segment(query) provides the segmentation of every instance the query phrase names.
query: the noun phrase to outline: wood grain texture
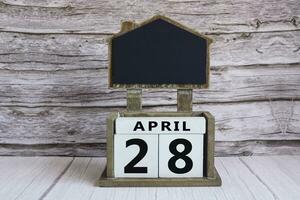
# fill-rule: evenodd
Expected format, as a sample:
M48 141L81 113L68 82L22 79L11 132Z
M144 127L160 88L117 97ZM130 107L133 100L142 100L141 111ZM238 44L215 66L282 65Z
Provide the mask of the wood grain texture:
M0 105L5 106L25 106L29 107L50 106L91 107L89 106L105 107L126 106L126 91L121 89L113 90L107 88L107 69L99 69L79 70L45 72L35 71L0 70ZM299 101L300 87L300 64L295 65L284 65L262 66L258 65L243 67L232 67L212 68L211 75L210 89L193 90L193 103L210 103L256 101L283 100L290 100ZM169 90L165 89L153 90L143 90L143 95L142 102L144 106L155 105L176 105L176 90Z
M178 0L163 1L155 0L149 1L143 0L129 1L131 0L117 1L101 1L93 0L88 2L81 0L73 0L69 1L65 0L51 2L45 1L3 0L0 5L1 13L0 17L1 19L0 26L2 31L13 32L40 33L70 33L74 34L91 33L110 33L119 31L119 25L121 20L133 20L140 21L151 17L156 14L164 14L180 22L203 32L225 33L238 32L278 31L287 30L298 30L300 8L297 0L293 0L286 1L282 0L278 1L274 0L260 1L243 0L233 2L228 0L222 1L221 0L215 1L206 0L202 1Z
M77 69L92 69L107 68L108 52L108 46L107 39L112 35L97 35L93 34L83 35L61 34L53 34L41 35L0 32L0 69L31 70L51 71ZM291 64L300 62L300 49L299 51L300 42L298 38L300 37L300 30L295 31L272 32L252 33L240 33L213 35L209 35L214 41L211 45L211 66L233 66L263 64Z
M35 108L15 107L1 107L0 111L1 115L1 142L26 144L53 143L74 143L78 142L85 143L92 143L104 141L106 133L106 118L111 111L120 111L125 109L115 108L108 108L86 107L88 108L78 107L71 108L65 107L39 107ZM263 139L299 139L300 135L298 132L300 116L300 104L290 101L272 101L269 102L233 103L223 104L199 104L194 106L194 111L208 111L214 115L216 120L216 141L231 141ZM145 108L145 111L176 111L176 106L169 107L164 105L163 107L151 107Z
M108 188L94 187L100 172L104 170L105 159L99 158L76 158L70 167L53 188L46 194L45 199L111 199L116 200L120 199L124 200L129 199L167 199L190 200L199 199L212 200L216 199L233 200L245 199L250 200L257 199L255 200L276 199L293 200L299 198L299 169L296 167L300 160L299 156L278 156L274 157L263 157L241 158L236 157L220 158L216 158L216 166L223 181L222 187L189 187L145 188L141 187L135 188L130 187L124 188ZM254 165L257 161L261 165L260 169ZM262 171L268 171L263 174Z
M17 155L24 153L14 149L14 145L27 144L29 152L41 155L49 154L52 155L58 154L67 155L88 155L89 150L92 155L104 155L103 149L95 149L95 143L104 143L106 135L106 118L112 110L116 111L121 110L123 108L74 107L38 107L34 108L16 107L11 107L1 107L0 111L2 123L0 127L1 135L1 143L12 144L10 148L7 144L2 153L6 156L11 147L11 153ZM205 110L210 112L216 117L216 141L226 141L229 143L217 143L217 155L263 154L264 148L268 154L281 153L285 154L289 153L294 154L299 153L299 138L300 104L293 101L275 101L263 102L255 102L219 104L198 104L194 105L194 110ZM294 141L286 146L282 142L284 150L280 151L269 149L272 142L266 143L259 140ZM151 111L176 111L176 106L165 106L161 107L148 107L144 110ZM40 144L48 145L50 151L43 153ZM62 148L63 144L67 146L64 154ZM80 143L85 143L85 146L81 147ZM288 146L294 145L295 149ZM277 141L275 146L279 146ZM59 146L55 148L54 144ZM75 143L79 143L77 147ZM26 145L22 146L26 149Z
M59 176L70 162L72 158L38 157L28 157L24 158L18 157L1 157L0 160L1 165L0 180L1 189L0 192L0 197L7 199L39 199L43 194L52 184Z
M53 188L52 190L45 195L44 199L91 199L92 190L98 187L95 186L97 180L100 176L105 167L105 159L101 158L92 158L86 157L88 158L75 158L75 159L70 167ZM103 199L103 197L100 198Z
M101 156L105 155L105 136L106 118L110 112L126 109L126 91L121 89L115 90L108 90L108 51L107 38L120 30L120 21L125 20L134 20L139 23L156 14L163 14L214 39L211 50L211 73L209 89L193 90L194 111L210 111L216 118L216 155L226 156L231 155L300 154L299 142L300 128L300 32L299 25L300 9L299 2L295 0L286 1L282 0L254 1L250 0L232 1L191 0L148 1L144 0L128 1L85 1L79 0L41 1L1 0L0 6L0 155L64 155ZM144 90L142 102L147 111L167 111L176 109L176 90Z
M64 156L79 156L106 157L106 143L80 143L75 143L45 144L44 143L38 144L0 144L1 156L6 156L10 155L15 156L53 156L57 155ZM300 140L246 140L244 141L217 141L216 144L215 156L220 156L224 157L233 156L242 156L283 155L300 155Z
M197 199L204 200L238 200L242 199L251 200L264 200L268 199L285 200L292 200L299 199L300 195L299 168L300 156L261 156L257 157L253 157L228 157L216 158L216 166L222 178L223 183L222 187L189 187L145 188L141 187L137 188L130 187L120 188L107 188L95 187L96 182L104 169L106 162L104 158L94 158L88 157L82 158L50 157L0 157L0 197L7 199L47 199L79 199L83 200L88 199L119 200L135 199L160 200L166 199L191 200Z
M85 156L102 157L106 157L106 143L81 143L77 142L75 143L58 143L50 144L46 143L34 144L18 144L10 143L0 144L0 156L58 156L56 155L63 156Z
M289 158L285 157L279 161L275 158L262 157L257 159L245 158L241 158L241 160L247 167L255 176L260 178L261 182L265 185L268 186L274 197L274 199L298 199L300 196L300 186L295 179L297 177L299 177L299 174L297 175L294 174L294 178L291 177L291 173L297 169L292 164L292 162L283 164L285 161L292 159L299 164L299 157L292 158L294 157ZM286 193L288 187L291 192ZM284 164L284 168L280 167ZM276 159L278 161L273 161Z

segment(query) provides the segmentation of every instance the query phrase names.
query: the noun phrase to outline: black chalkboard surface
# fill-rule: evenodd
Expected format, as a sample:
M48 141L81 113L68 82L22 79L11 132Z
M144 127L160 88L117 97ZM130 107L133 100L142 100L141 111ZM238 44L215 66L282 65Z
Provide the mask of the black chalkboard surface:
M112 38L111 42L110 75L110 86L114 87L115 83L124 87L132 85L138 85L142 87L161 87L187 85L197 86L206 87L208 83L208 39L173 24L169 21L162 18L158 18L124 34Z

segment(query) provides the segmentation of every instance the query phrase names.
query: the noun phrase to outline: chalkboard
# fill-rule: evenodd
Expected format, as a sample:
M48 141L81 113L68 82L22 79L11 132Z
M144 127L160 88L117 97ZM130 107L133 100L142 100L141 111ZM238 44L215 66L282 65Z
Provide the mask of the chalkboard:
M171 23L170 21L160 18L156 19L124 34L112 38L111 42L110 79L110 86L119 85L117 86L129 87L133 85L137 85L141 87L167 87L171 86L177 87L190 85L190 88L206 87L208 83L208 47L209 43L207 39Z

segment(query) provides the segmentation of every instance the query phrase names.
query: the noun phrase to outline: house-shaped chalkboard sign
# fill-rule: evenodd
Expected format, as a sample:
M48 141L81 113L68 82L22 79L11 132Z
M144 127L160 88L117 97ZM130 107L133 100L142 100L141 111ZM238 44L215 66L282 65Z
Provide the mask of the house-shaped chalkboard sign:
M109 41L109 88L127 88L127 111L112 112L107 119L107 163L106 168L99 180L98 185L103 187L140 186L221 186L221 179L214 165L215 119L209 112L197 111L192 111L192 97L193 89L208 87L209 79L209 46L212 40L164 16L155 16L139 25L132 22L123 22L121 31L113 36ZM142 88L172 88L177 89L177 112L146 112L142 110ZM176 164L179 159L184 163L181 167ZM183 150L176 150L178 145L183 145ZM179 128L181 122L183 129Z
M140 24L127 24L132 27L127 27L124 22L121 32L113 36L110 41L109 84L109 86L115 88L204 88L208 88L209 78L209 47L211 39L176 22L164 16L156 16Z

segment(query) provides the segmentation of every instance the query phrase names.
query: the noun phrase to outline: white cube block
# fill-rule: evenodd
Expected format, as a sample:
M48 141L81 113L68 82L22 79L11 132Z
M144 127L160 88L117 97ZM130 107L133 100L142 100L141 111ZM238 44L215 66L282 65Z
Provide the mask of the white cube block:
M162 134L167 133L177 134L177 133L181 134L185 133L190 134L197 134L206 132L206 119L203 117L120 117L116 119L116 134Z
M204 134L177 134L175 135L159 135L159 177L203 177L203 148Z
M128 177L153 178L158 177L158 135L118 135L114 134L114 169L115 177Z

